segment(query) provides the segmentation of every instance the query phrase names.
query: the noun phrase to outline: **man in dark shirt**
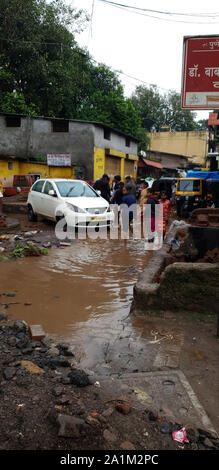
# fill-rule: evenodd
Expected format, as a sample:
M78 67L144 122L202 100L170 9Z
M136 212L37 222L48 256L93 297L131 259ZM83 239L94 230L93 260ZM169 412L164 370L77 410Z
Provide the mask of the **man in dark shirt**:
M113 204L120 205L122 201L123 195L123 191L124 183L122 182L120 182L118 186L118 190L117 188L113 196L111 201L112 203Z
M95 190L99 190L101 192L101 196L109 202L110 200L110 191L109 178L107 174L104 174L103 176L94 183L93 187Z

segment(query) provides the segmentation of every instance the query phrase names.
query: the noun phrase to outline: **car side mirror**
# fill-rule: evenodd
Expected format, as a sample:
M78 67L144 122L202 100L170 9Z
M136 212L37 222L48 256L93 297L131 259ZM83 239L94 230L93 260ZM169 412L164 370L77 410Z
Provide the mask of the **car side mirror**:
M54 190L49 190L49 193L47 193L51 196L56 197L57 196Z
M100 197L101 195L101 191L100 190L96 190L96 192Z

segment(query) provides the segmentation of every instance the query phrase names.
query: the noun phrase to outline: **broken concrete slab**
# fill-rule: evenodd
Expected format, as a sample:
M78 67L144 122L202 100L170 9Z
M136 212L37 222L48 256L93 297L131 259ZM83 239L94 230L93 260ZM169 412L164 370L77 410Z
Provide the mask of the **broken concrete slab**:
M198 428L204 429L217 437L217 434L210 420L185 376L182 372L178 370L172 371L161 371L138 373L120 375L114 375L110 377L101 376L100 380L102 388L102 392L105 396L105 401L115 398L115 402L122 401L129 404L133 409L157 411L158 415L167 418L169 421L183 425L192 425Z

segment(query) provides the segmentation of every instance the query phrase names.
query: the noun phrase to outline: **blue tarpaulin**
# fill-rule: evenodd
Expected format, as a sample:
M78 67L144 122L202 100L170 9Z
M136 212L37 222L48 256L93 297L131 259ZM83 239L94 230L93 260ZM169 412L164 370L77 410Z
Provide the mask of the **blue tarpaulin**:
M193 178L210 179L219 179L219 171L199 171L189 170L187 173L187 177L189 178Z

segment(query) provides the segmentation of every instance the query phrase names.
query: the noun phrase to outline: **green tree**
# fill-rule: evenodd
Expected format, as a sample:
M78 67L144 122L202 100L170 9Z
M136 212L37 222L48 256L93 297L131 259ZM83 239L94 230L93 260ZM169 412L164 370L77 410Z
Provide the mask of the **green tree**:
M159 93L158 89L155 85L151 85L150 88L143 86L138 86L133 94L132 93L131 99L134 106L139 112L142 120L142 127L147 129L149 131L153 130L159 131L164 124L165 126L165 99Z
M49 4L42 0L0 0L0 23L1 59L0 65L14 78L13 89L16 93L25 95L26 104L35 103L41 115L57 116L66 114L65 105L66 90L72 90L72 83L75 79L75 67L79 50L73 34L66 27L75 24L76 29L81 14L66 6L63 0L55 0Z
M193 131L197 129L197 124L195 120L197 114L192 111L181 109L181 95L175 91L171 91L165 95L165 125L169 126L173 131Z
M83 100L79 111L78 112L78 118L86 120L101 122L131 135L136 136L141 127L141 120L138 112L130 99L125 97L123 88L115 72L114 72L109 68L101 64L101 65L91 67L86 89L87 93Z
M170 92L161 96L158 89L154 84L148 88L144 86L137 87L131 98L135 108L139 110L142 120L142 126L146 128L149 131L155 130L156 131L160 131L163 126L168 126L175 131L191 131L197 129L197 124L195 120L196 116L194 112L186 110L182 110L180 106L180 95L174 91L170 91Z

